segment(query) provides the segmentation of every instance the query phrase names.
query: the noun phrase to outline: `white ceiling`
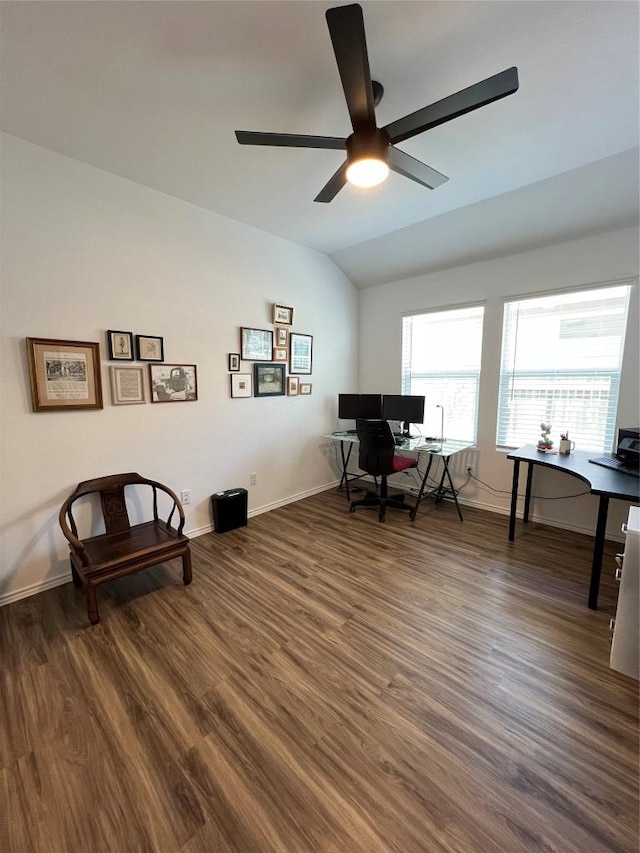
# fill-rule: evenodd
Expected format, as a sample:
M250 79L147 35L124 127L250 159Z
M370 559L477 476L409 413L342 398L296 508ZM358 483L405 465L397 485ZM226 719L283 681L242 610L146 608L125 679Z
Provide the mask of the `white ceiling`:
M385 96L376 113L381 126L515 64L520 72L520 90L515 94L398 145L451 178L433 192L395 174L373 191L345 187L329 205L312 200L343 160L342 151L239 146L234 137L235 129L347 136L351 129L323 12L337 2L187 2L2 2L2 129L8 133L243 222L330 254L359 287L636 222L638 215L638 3L603 0L463 2L377 1L362 3L372 76L384 83Z

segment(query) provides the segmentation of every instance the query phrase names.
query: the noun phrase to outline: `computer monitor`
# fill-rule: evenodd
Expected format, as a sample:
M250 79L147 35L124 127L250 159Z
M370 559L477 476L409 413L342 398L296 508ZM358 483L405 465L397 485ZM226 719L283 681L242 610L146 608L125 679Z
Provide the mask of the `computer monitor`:
M355 420L360 418L365 419L381 419L382 415L382 394L338 394L338 418L342 419Z
M399 421L403 422L402 434L408 437L410 436L410 423L422 424L424 420L425 397L416 395L383 395L382 402L382 419Z

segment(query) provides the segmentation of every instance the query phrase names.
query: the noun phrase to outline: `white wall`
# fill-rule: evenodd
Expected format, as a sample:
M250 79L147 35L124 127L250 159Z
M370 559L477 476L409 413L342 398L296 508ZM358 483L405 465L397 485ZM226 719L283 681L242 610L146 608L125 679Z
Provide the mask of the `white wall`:
M318 436L336 427L336 393L357 384L357 291L328 257L7 135L2 140L2 204L1 427L0 604L68 578L68 552L57 522L59 506L80 480L131 469L178 490L190 488L194 505L186 508L188 533L210 528L210 495L217 490L240 486L249 488L249 514L318 490L335 480L336 472ZM227 353L239 351L239 326L272 328L270 310L273 302L294 306L294 331L314 335L312 397L230 399ZM197 402L130 406L111 406L105 333L108 328L164 337L166 362L197 364L199 398ZM104 410L32 413L25 336L101 342ZM258 472L258 486L249 487L249 472ZM242 370L251 371L254 364L243 361Z
M456 483L461 486L466 480L466 466L472 462L476 476L503 493L496 493L472 483L462 486L461 498L470 503L500 512L508 512L513 464L495 446L498 375L500 361L503 299L638 276L638 229L630 228L467 266L374 287L360 292L360 392L400 393L402 315L423 310L483 302L485 306L485 323L477 451L455 461ZM640 423L638 374L639 360L638 286L633 287L626 340L618 415L618 426L636 426ZM587 496L568 500L533 501L532 515L538 520L592 534L595 529L597 498ZM538 469L534 481L534 493L547 496L576 494L586 488L580 480ZM610 505L608 535L619 539L620 525L627 518L628 504L613 500ZM530 442L534 443L539 436L533 435ZM464 345L463 340L450 345Z

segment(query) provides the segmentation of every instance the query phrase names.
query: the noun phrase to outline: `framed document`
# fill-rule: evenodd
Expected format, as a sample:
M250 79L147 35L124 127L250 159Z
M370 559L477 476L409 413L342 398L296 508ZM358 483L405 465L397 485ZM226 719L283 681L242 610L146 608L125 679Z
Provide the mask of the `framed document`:
M241 359L252 361L268 361L272 359L273 343L273 331L245 327L241 327Z
M32 398L33 412L75 409L103 409L99 348L98 342L82 342L53 339L27 338L26 343Z
M289 336L289 365L290 373L295 374L312 374L312 354L313 338L311 335L301 334L291 332Z

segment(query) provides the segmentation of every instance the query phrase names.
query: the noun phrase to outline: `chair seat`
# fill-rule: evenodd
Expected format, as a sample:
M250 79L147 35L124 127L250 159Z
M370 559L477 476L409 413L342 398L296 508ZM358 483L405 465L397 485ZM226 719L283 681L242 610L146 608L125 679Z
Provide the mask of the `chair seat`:
M393 456L393 473L405 470L413 467L417 467L417 458L412 458L400 456Z
M154 562L162 562L164 554L168 560L172 558L172 552L177 549L179 553L188 543L188 538L179 534L175 529L158 520L142 523L122 532L98 535L84 540L85 553L90 565L82 567L85 573L96 573L109 572L143 560L146 554L154 554Z

